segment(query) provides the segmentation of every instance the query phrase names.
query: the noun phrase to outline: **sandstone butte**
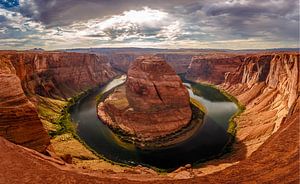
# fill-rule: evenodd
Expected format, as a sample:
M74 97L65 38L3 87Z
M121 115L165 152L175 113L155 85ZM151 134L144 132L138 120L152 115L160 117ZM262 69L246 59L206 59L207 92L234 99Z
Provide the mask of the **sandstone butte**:
M179 76L175 72L162 58L154 56L143 56L136 59L129 68L126 83L122 86L117 88L105 101L100 103L98 107L98 116L108 125L114 129L120 130L126 134L132 135L133 139L144 141L151 141L164 136L168 135L177 131L188 125L191 119L191 115L192 113L189 101L189 95Z
M41 154L49 144L49 140L38 117L36 98L40 95L51 98L64 98L75 94L88 87L106 82L115 76L115 72L104 59L94 55L70 53L52 53L46 52L40 53L18 52L0 52L0 134L0 183L112 183L203 183L299 183L299 126L300 100L299 96L300 86L300 57L299 53L283 52L245 55L241 55L241 60L234 63L229 60L225 62L218 54L214 57L195 56L189 65L186 76L190 76L190 80L201 82L210 82L236 97L247 108L242 114L234 119L237 124L236 142L233 146L233 152L221 158L203 163L200 168L181 168L169 174L161 175L151 172L146 172L142 167L132 167L120 172L113 171L109 168L103 168L96 171L82 168L74 168L75 164L68 164L59 159ZM214 79L208 79L204 71L207 66L214 75ZM199 59L207 59L206 65L199 64ZM196 66L199 70L193 70ZM74 71L77 75L71 75Z

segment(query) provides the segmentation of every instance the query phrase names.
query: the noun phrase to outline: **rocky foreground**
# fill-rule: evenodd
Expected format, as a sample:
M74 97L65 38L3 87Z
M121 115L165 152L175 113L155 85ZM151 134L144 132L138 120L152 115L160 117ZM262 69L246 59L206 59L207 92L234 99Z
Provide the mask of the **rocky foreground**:
M181 79L176 74L174 70L161 58L153 56L148 56L144 57L140 57L133 62L128 72L126 84L118 88L103 102L100 103L98 109L98 115L104 122L113 128L130 135L142 141L150 141L177 131L188 125L191 119L192 112L190 107L188 91L182 83Z
M200 82L211 82L238 98L247 108L236 120L237 126L236 142L231 153L219 159L210 161L203 164L198 168L183 167L171 173L164 175L159 175L148 169L138 167L122 169L118 171L112 169L116 166L106 164L105 169L102 164L97 171L91 171L84 166L80 169L74 168L75 164L68 164L53 155L49 157L42 154L49 145L49 139L38 117L41 113L37 111L38 96L43 95L43 97L61 99L71 96L76 93L95 84L102 84L115 76L115 72L103 58L94 55L67 53L32 53L2 52L0 64L0 134L0 183L119 183L252 183L299 183L299 126L300 121L299 114L300 101L299 94L300 88L299 61L300 53L274 53L243 55L232 63L229 58L226 62L217 62L212 58L218 58L218 53L213 57L209 57L205 65L199 64L199 56L194 57L188 68L185 68L190 79ZM62 145L63 151L68 150L68 146L74 145L74 141L65 140ZM205 72L207 67L213 75L213 80L208 80ZM73 153L77 149L71 148ZM198 70L192 69L198 66ZM201 58L206 59L202 54ZM78 141L76 145L81 145ZM227 66L230 70L226 71Z

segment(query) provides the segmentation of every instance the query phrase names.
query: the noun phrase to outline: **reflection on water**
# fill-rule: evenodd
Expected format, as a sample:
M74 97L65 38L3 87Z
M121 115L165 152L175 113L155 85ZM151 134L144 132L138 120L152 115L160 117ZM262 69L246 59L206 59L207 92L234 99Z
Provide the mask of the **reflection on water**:
M213 155L217 154L222 150L228 139L228 135L226 131L230 117L237 111L237 105L227 100L225 96L216 90L205 90L217 94L211 95L217 97L211 101L212 97L208 98L205 96L199 96L193 93L191 89L188 89L191 97L197 100L205 106L207 113L204 118L204 122L195 133L182 142L171 146L155 150L142 150L129 143L126 143L121 140L106 126L98 119L96 109L96 97L100 92L104 93L125 82L127 76L122 76L121 78L115 79L101 89L96 90L91 92L86 96L81 99L72 107L70 112L72 118L77 125L77 132L81 139L85 141L89 146L100 154L109 159L118 162L129 164L138 165L136 164L151 166L166 169L172 169L188 163L195 163L209 158ZM189 83L184 84L191 87ZM201 92L201 88L196 89Z
M187 88L189 92L190 97L194 98L195 99L205 106L207 111L206 114L208 116L217 123L225 129L227 129L228 124L223 122L225 121L223 120L229 120L232 115L236 112L238 108L236 104L226 99L228 101L226 101L223 99L220 100L222 101L211 101L207 99L208 94L205 97L201 96L199 96L193 93L191 84L187 83L183 83L189 88ZM220 92L216 90L215 89L214 93L220 93L218 96L221 94ZM206 86L204 87L211 88L207 86ZM222 94L224 99L225 96ZM219 97L218 97L219 99L221 98Z

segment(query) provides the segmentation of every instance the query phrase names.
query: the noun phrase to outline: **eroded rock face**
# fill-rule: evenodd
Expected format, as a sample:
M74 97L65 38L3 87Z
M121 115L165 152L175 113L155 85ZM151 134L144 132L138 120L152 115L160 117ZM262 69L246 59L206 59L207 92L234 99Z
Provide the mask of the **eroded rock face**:
M8 58L16 69L16 73L21 80L24 91L28 94L36 94L48 97L57 98L61 97L66 98L71 97L80 92L89 88L106 82L117 75L112 69L106 57L99 56L92 54L71 53L55 52L48 52L36 53L24 52L20 53L5 54L5 57Z
M158 57L150 56L145 57L139 57L131 66L128 72L128 77L125 85L119 88L102 103L99 104L98 115L102 119L109 125L115 128L120 129L144 140L150 140L167 135L181 129L188 124L191 118L191 111L188 92L181 80L167 63Z
M13 142L41 152L45 151L46 147L50 144L48 135L45 130L39 117L36 108L39 104L35 97L39 95L52 98L68 98L82 91L100 84L103 84L112 78L117 75L112 69L106 58L90 54L50 52L26 52L0 51L0 135Z
M134 53L116 53L108 55L107 54L108 59L112 66L114 68L125 73L127 73L128 70L130 65L139 55L138 55Z
M236 71L227 73L225 76L225 82L220 86L225 90L237 97L238 100L246 106L246 111L236 119L238 123L238 127L242 127L237 132L240 141L249 142L248 154L250 154L254 151L274 133L278 130L296 100L299 96L300 83L299 72L299 54L293 53L280 53L278 54L271 54L255 55L245 58Z
M10 61L1 58L0 63L0 126L0 135L12 142L22 145L40 152L44 152L50 143L48 135L44 129L42 123L39 118L35 107L28 99L25 95L21 85L21 81L17 76L14 68Z
M160 53L155 55L162 58L175 70L175 72L178 74L182 74L186 72L190 63L192 58L195 54L176 53L175 53Z
M248 145L247 156L251 155L260 146L273 134L278 130L282 122L299 95L299 53L286 52L288 53L264 53L243 55L231 58L210 58L194 57L186 76L188 79L200 82L207 82L218 85L224 90L236 97L242 104L246 106L246 110L240 116L235 119L238 129L236 137L238 141Z
M191 62L189 66L185 77L190 80L194 80L194 81L207 83L220 84L225 81L225 73L234 71L240 66L242 58L244 57L240 56L235 56L231 57L227 56L221 56L197 56L193 57Z

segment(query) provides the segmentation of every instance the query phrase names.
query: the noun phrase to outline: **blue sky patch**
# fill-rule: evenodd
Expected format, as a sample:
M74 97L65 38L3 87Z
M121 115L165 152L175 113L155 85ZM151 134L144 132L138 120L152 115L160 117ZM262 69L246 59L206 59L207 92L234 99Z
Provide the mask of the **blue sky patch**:
M14 7L19 6L19 0L0 0L0 7L3 8L10 8Z

